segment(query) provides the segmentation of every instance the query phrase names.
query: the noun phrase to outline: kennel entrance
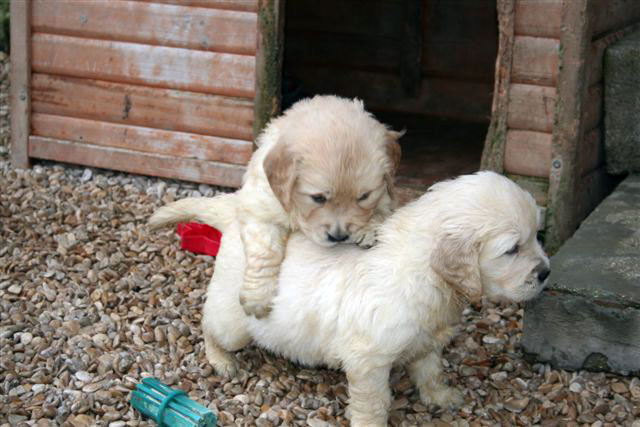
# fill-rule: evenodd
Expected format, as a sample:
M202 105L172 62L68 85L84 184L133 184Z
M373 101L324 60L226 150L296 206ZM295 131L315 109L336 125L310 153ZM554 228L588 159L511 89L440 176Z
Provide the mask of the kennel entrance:
M378 119L397 130L406 129L407 133L401 140L403 154L397 180L400 186L423 190L433 182L449 177L478 170L490 118L495 65L498 46L498 30L496 4L490 1L464 0L454 2L433 0L399 1L382 0L368 1L327 0L320 9L316 1L299 0L286 2L284 35L283 86L283 108L303 97L318 94L332 94L361 98Z

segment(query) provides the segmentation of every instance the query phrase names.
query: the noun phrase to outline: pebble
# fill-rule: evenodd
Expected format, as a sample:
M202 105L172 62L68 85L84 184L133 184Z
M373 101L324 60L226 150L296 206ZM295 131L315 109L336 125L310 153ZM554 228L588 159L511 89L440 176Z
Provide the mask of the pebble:
M347 385L345 374L337 370L303 367L250 345L236 353L241 374L231 380L217 375L205 359L200 323L206 287L216 264L214 259L182 251L173 228L151 231L144 226L151 213L168 200L220 192L215 187L37 160L33 169L17 170L11 167L7 156L0 155L0 286L0 389L1 421L10 425L121 426L152 425L128 404L130 392L145 377L153 375L170 386L188 391L189 397L215 411L222 425L346 426ZM391 374L392 404L391 426L431 425L477 426L486 425L555 425L576 423L640 427L640 382L637 378L587 372L567 373L543 364L529 365L521 351L522 305L484 302L465 307L461 327L450 346L444 347L444 377L466 398L462 409L453 411L423 404L404 367L394 368ZM8 64L0 60L0 113L7 102ZM0 115L0 153L4 153L10 134L7 120Z

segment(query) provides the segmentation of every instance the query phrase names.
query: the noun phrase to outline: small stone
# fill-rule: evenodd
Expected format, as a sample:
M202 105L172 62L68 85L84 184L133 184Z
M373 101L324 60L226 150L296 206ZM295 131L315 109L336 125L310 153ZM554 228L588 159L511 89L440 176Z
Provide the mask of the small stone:
M92 340L94 344L98 347L103 349L107 347L110 343L110 339L109 338L106 334L102 333L98 333L98 334L93 335Z
M620 394L628 392L628 388L627 387L624 383L620 382L615 382L611 384L611 389L616 393L620 393Z
M31 333L27 332L23 333L22 333L20 337L20 342L21 344L26 346L30 344L33 339L33 335Z
M514 398L507 400L504 404L504 408L510 411L510 412L519 413L523 411L527 406L529 403L529 398L515 399Z
M575 381L571 383L569 387L569 390L575 393L579 393L583 390L583 386L579 382Z
M239 401L244 404L248 404L250 401L250 397L244 394L239 394L234 397L234 399Z
M505 381L506 380L508 376L507 372L501 371L500 371L490 375L491 380L499 382Z
M496 344L501 344L505 341L499 338L488 335L484 335L482 339L483 343L491 345Z
M10 293L16 295L20 294L22 291L22 286L18 285L12 285L6 290Z
M91 169L86 168L83 172L82 177L79 179L83 182L86 182L90 180L91 180L93 174L91 170Z
M82 370L75 373L75 377L80 381L84 382L88 382L92 380L93 376L87 372Z

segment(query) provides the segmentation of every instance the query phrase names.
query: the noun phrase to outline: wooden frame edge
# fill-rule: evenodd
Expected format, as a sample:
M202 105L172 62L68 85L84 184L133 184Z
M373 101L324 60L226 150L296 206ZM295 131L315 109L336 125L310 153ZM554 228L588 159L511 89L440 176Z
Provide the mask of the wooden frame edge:
M281 104L282 70L284 39L284 8L285 0L259 0L256 60L255 94L254 109L254 121L253 125L254 139L258 136L269 120L280 112Z
M591 27L593 2L589 0L575 0L566 3L563 9L562 24L563 30L560 41L559 73L552 139L552 159L549 181L549 196L548 200L546 241L547 249L554 252L572 235L577 225L576 210L576 188L578 181L578 145L584 133L584 111L589 85L586 70L591 41Z
M14 168L30 168L30 161L28 155L28 139L30 132L31 100L31 43L30 39L31 33L30 23L31 19L31 0L11 0L10 7L11 18L10 23L11 50L10 93L11 121L11 160Z
M515 29L515 0L497 0L496 4L498 17L499 35L499 41L498 54L496 60L494 91L491 112L491 120L484 145L481 162L481 169L488 169L500 173L504 173L504 164L507 124L507 116L513 57L513 49Z

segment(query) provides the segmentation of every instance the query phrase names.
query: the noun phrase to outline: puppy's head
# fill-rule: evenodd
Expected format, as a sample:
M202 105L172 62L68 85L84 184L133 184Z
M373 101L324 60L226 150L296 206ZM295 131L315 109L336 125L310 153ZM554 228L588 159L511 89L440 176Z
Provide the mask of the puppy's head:
M331 246L341 242L353 242L378 208L383 212L390 212L393 201L393 178L400 159L400 147L397 141L402 133L391 131L365 111L361 101L328 96L317 96L311 99L300 101L269 126L278 126L278 140L265 158L263 166L270 185L274 193L293 220L294 226L320 245Z
M481 172L474 175L464 176L454 180L435 185L431 191L442 194L448 206L439 206L446 210L431 258L431 266L444 280L471 299L484 295L495 300L523 301L534 297L543 289L550 271L549 260L537 239L537 232L540 220L539 212L531 195L503 176L490 172Z

